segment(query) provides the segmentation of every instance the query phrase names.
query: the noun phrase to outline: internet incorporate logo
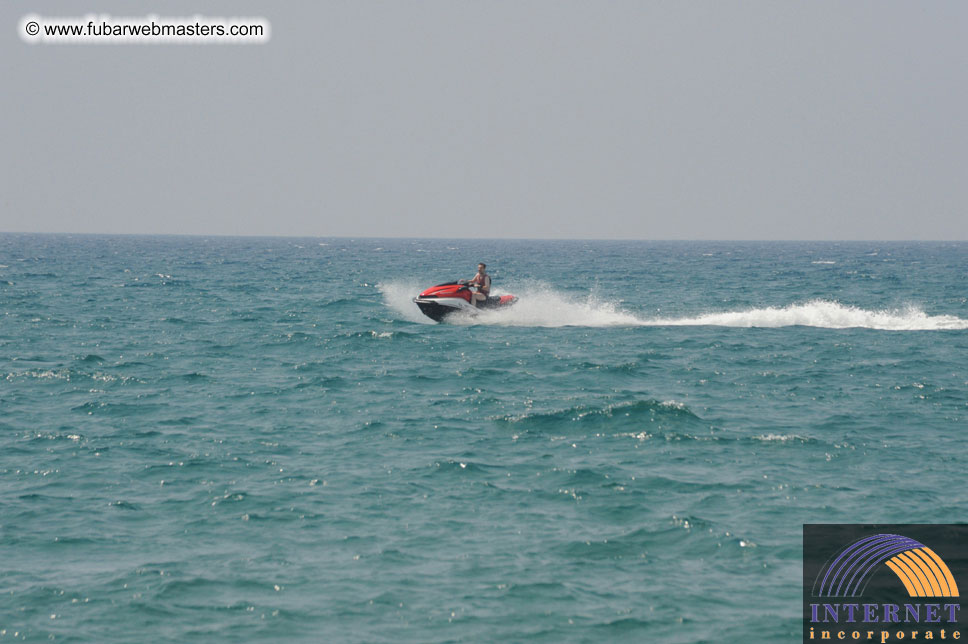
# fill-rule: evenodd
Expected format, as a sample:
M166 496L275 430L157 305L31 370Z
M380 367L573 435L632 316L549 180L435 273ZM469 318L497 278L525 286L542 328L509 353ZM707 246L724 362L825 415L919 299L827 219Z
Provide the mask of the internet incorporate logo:
M913 524L889 526L842 524L804 525L804 643L821 640L894 642L907 641L960 640L963 628L957 579L968 570L968 525L935 525Z

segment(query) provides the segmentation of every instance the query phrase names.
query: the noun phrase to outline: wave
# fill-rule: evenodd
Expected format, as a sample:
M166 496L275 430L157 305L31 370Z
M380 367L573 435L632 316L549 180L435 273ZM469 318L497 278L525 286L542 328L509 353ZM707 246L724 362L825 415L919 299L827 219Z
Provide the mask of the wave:
M612 419L628 419L634 421L646 419L666 418L672 420L702 421L702 419L692 412L685 404L675 401L640 400L606 404L599 406L591 406L581 405L567 409L542 412L533 412L518 416L505 416L499 420L515 425L526 426L537 426L560 427L562 422L574 422L586 424L605 423L609 425Z
M520 299L512 308L481 312L475 317L456 317L449 321L454 324L535 327L565 327L720 326L724 327L769 328L800 326L834 329L862 328L898 331L937 330L968 330L968 320L951 315L930 315L913 305L897 309L869 310L830 300L817 299L780 307L752 308L738 311L712 312L690 317L649 318L639 316L621 309L622 302L611 302L595 295L573 296L555 291L544 285L531 285L514 290ZM411 300L423 287L416 283L393 282L377 284L385 304L409 321L432 324Z

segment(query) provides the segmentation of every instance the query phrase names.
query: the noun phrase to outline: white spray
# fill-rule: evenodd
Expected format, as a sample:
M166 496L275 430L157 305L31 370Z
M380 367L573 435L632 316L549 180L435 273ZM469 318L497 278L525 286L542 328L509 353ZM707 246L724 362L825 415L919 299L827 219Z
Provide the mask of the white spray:
M454 324L541 327L580 326L585 327L686 326L711 326L777 328L797 325L832 329L861 328L902 331L919 330L968 330L968 320L950 315L928 315L918 307L910 306L900 309L868 310L820 299L778 307L755 308L729 312L710 312L690 317L670 318L645 318L621 310L621 302L609 302L593 295L571 296L540 285L530 285L513 291L520 299L512 308L483 311L477 316L456 316L447 322ZM420 313L412 299L423 287L415 283L379 283L385 304L410 321L434 323ZM501 294L496 288L492 294Z

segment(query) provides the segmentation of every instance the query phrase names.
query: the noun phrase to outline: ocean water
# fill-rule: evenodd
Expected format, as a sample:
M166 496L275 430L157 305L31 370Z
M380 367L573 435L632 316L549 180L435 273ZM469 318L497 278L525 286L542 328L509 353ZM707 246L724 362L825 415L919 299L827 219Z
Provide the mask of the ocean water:
M0 641L137 642L783 642L800 638L801 527L804 522L962 522L968 519L966 431L968 427L968 243L696 243L57 236L4 234L0 247ZM478 260L488 262L496 291L519 295L516 307L449 324L432 324L410 302L427 285L472 275Z

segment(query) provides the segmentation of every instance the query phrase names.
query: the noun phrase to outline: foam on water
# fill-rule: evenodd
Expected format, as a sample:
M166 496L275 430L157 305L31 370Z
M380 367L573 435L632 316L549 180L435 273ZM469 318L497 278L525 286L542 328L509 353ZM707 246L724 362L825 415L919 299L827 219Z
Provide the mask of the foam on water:
M554 327L573 326L596 327L613 327L642 326L645 322L631 313L621 310L621 303L608 301L593 294L574 296L557 292L541 284L536 284L510 290L520 299L512 308L486 311L473 318L466 318L457 322L468 324L486 324L529 327ZM497 288L494 294L503 294Z
M510 289L520 298L512 308L483 311L479 315L450 318L449 323L463 325L489 325L535 327L564 327L707 326L772 328L802 326L835 329L858 328L899 331L934 330L968 330L968 320L950 315L930 315L913 305L898 309L869 310L843 304L837 301L817 299L780 307L753 308L740 311L709 312L700 315L674 318L644 318L621 309L622 303L605 300L593 294L574 296L555 291L541 284L531 284L519 289ZM378 285L386 304L408 320L425 323L429 321L411 300L422 289L416 283L392 282ZM501 290L495 289L494 294L502 294Z
M736 312L709 313L694 317L652 320L652 324L672 326L690 326L695 325L774 328L792 326L807 326L832 329L861 328L902 331L923 330L959 330L968 329L968 320L949 315L929 315L919 308L912 305L902 309L884 310L867 310L827 300L813 300L808 302L780 307L759 308Z
M413 301L414 297L428 286L422 286L414 282L382 282L375 285L381 294L386 305L400 314L408 321L421 323L434 324L434 322L421 313Z

